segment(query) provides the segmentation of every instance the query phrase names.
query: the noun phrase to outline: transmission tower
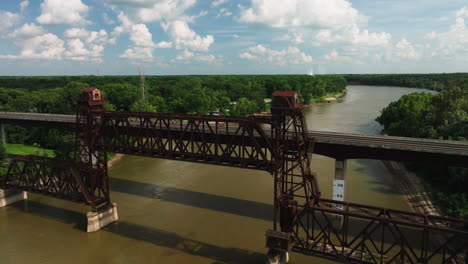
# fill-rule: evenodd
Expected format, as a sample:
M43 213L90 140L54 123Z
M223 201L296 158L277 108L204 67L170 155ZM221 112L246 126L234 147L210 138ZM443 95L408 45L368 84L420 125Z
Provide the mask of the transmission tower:
M139 69L140 79L140 87L142 94L142 98L145 103L146 101L146 87L144 71L140 65Z

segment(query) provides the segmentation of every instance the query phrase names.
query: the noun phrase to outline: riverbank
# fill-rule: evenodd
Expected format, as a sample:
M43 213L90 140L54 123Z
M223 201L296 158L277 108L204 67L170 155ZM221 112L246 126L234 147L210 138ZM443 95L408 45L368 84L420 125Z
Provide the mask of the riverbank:
M124 154L116 154L113 158L108 161L108 168L112 167L114 164L123 158Z
M307 106L316 105L324 105L329 104L336 101L340 98L346 95L347 91L345 88L342 92L338 93L336 93L328 94L322 97L318 98L312 98L309 104L307 104Z
M435 215L440 216L444 216L441 210L436 206L430 193L426 190L424 182L412 172L408 171L403 162L389 161L384 161L383 159L383 163L394 178L394 182L397 187L402 193L406 202L413 211L417 213Z

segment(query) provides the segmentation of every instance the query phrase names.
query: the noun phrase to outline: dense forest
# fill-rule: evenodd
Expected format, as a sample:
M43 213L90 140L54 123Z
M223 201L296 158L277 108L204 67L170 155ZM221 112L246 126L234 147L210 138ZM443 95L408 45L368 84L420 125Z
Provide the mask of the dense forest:
M379 85L388 86L413 87L414 88L424 88L432 90L440 91L449 87L458 86L468 77L468 73L448 73L446 74L349 74L341 75L351 84Z
M416 93L405 95L382 110L381 114L376 120L383 125L385 130L389 135L452 140L468 140L468 78L459 82L459 85L447 88L434 95L427 93ZM445 166L436 164L408 164L408 168L415 171L417 175L423 178L430 188L435 199L447 213L451 216L459 217L463 216L468 217L468 169L458 168L449 168Z
M148 96L146 102L141 102L140 76L79 76L49 77L0 77L0 111L46 112L53 113L73 113L76 97L82 87L94 87L103 91L109 103L108 108L119 111L136 111L141 110L180 113L197 113L206 114L217 109L228 115L243 115L255 112L266 110L264 100L271 97L272 93L277 90L291 90L298 91L301 101L307 103L313 98L319 98L331 93L342 92L346 86L346 80L339 76L277 75L231 75L227 76L145 76L145 82ZM144 105L148 109L141 109Z

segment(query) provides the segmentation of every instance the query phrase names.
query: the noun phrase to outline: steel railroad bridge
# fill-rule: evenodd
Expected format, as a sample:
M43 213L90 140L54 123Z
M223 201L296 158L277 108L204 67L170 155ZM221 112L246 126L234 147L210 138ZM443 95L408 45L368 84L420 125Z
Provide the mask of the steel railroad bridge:
M75 160L61 160L31 155L12 159L6 175L0 175L0 207L25 198L28 191L87 204L93 209L88 215L88 231L95 231L118 219L116 206L111 202L107 166L107 152L186 161L268 171L273 175L274 189L273 227L266 232L269 263L286 263L290 251L355 263L468 263L468 221L382 208L321 198L318 184L310 169L311 153L337 158L336 172L343 173L343 160L357 158L442 162L451 166L468 167L468 144L459 142L309 131L307 127L295 92L274 92L271 116L261 117L234 117L176 114L112 112L104 110L104 101L99 90L92 88L82 90L78 103L76 116L64 115L17 113L0 113L0 123L17 125L68 129L75 132Z
M365 159L388 160L396 161L435 162L451 166L468 168L468 142L428 139L401 137L345 133L316 131L308 130L307 136L314 139L314 146L313 153L334 158L338 160L357 159ZM0 112L0 124L11 124L29 127L57 128L75 131L76 127L76 116L72 115L32 113L6 112ZM269 134L268 129L264 129ZM219 131L220 134L225 131Z

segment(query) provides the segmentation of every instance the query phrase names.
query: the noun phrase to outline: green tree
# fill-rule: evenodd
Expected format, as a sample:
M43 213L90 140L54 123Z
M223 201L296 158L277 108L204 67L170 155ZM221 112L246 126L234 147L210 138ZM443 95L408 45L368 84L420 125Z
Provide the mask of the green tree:
M7 157L7 152L4 146L2 146L4 145L0 143L0 163L2 163Z
M381 115L375 120L383 125L387 133L391 135L407 136L412 137L425 137L432 132L430 124L425 123L428 114L432 111L431 103L433 95L427 93L412 93L401 97L398 101L390 103L390 105L386 107L381 111Z
M148 101L141 99L140 99L131 105L130 110L132 112L156 112L157 110L157 108L149 103L148 102Z

